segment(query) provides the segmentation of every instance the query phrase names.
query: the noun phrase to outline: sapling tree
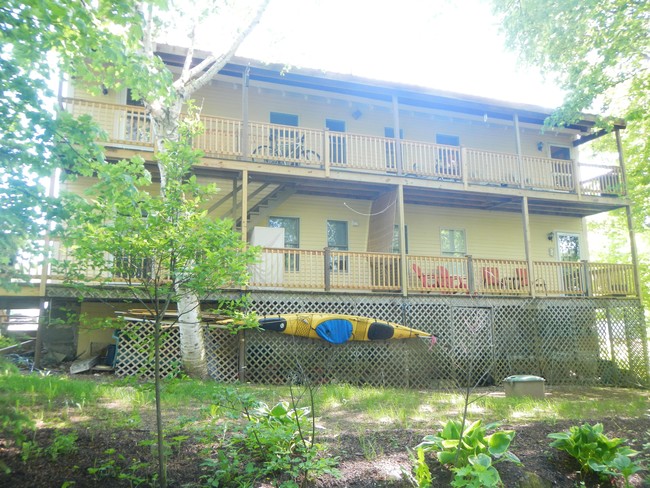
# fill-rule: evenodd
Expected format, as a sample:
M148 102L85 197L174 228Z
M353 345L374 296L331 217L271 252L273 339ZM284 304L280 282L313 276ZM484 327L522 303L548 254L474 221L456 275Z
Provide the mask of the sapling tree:
M247 280L247 266L255 260L255 249L246 247L239 234L234 231L232 221L208 219L205 201L216 189L212 186L199 185L190 170L202 154L191 148L191 140L202 128L197 116L190 106L189 114L180 122L178 140L165 142L165 151L159 154L158 166L163 167L169 177L164 195L151 190L152 177L139 159L121 161L108 165L98 162L97 182L88 189L86 195L66 195L66 225L59 230L60 237L70 250L66 260L56 263L72 286L95 286L119 280L131 299L147 311L147 318L154 326L154 367L158 437L159 479L162 486L166 484L160 389L160 351L163 319L173 304L181 302L187 292L200 300L222 289L241 286ZM178 311L178 324L183 323L185 311Z

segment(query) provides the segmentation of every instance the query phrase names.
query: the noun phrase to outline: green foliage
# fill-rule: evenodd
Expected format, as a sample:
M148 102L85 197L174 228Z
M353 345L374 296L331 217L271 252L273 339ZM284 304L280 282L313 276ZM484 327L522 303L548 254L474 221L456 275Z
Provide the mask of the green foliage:
M498 486L502 485L499 473L492 465L492 457L482 453L481 454L469 456L467 465L453 469L455 474L454 479L450 485L454 487L464 487L477 488Z
M492 0L495 12L503 18L502 25L508 45L520 53L524 60L555 76L567 92L566 104L549 120L550 124L569 124L580 111L594 111L602 116L612 115L625 118L628 127L621 134L625 157L628 197L632 202L633 225L640 238L650 245L650 174L647 163L650 159L650 110L650 64L647 59L650 48L650 1L589 0ZM606 227L607 241L614 232L624 236L624 249L629 249L627 238L627 219L624 212L614 212ZM650 264L644 253L640 252L641 281L643 285L646 311L650 310L647 288L650 281ZM611 120L600 120L601 124L611 128ZM613 262L618 262L615 249L610 255ZM610 148L615 148L610 139Z
M298 482L328 474L337 475L336 465L339 460L323 457L323 447L315 443L313 439L304 435L307 425L313 418L311 408L292 406L285 402L280 402L271 407L265 403L257 401L254 396L245 394L239 395L230 389L219 397L220 403L235 418L242 416L246 421L242 424L234 424L232 435L229 439L224 441L217 453L216 459L207 459L202 465L212 471L203 478L207 485L212 487L227 486L253 486L257 480L283 480L279 486L289 487L298 486Z
M409 449L409 456L414 466L411 473L402 468L402 476L413 486L417 488L432 488L432 475L426 460L425 451L421 448L416 448L417 458L414 459L411 451Z
M58 432L55 436L51 444L44 450L47 455L49 455L52 460L55 461L59 458L59 456L71 454L76 452L78 448L76 444L78 437L76 433L72 432L65 434Z
M157 475L148 473L151 464L134 459L129 464L126 457L112 448L108 448L104 453L106 457L100 460L96 460L93 467L88 468L88 473L92 475L97 481L101 481L111 479L127 481L131 487L143 485L156 486Z
M71 250L70 258L55 264L70 284L90 279L101 282L114 281L116 275L142 299L142 305L150 307L155 318L166 310L167 304L178 299L179 289L190 290L202 297L221 288L243 285L247 277L247 265L254 261L255 249L246 249L239 233L233 231L232 221L212 219L203 207L216 190L213 186L201 186L189 171L201 155L191 148L191 140L201 129L197 115L191 113L179 128L179 141L166 141L166 151L160 154L159 166L164 170L167 180L164 194L152 194L149 190L151 176L140 158L95 166L98 183L90 188L85 199L71 194L67 196L66 226L59 231L63 241Z
M443 430L436 435L425 436L422 443L417 446L427 452L435 452L437 458L441 464L461 467L469 464L469 457L481 454L486 454L498 462L506 460L520 465L519 459L512 453L508 449L515 435L515 431L498 431L487 436L487 431L494 428L498 425L493 423L483 427L481 420L477 420L463 429L462 422L451 420L444 425Z
M117 60L115 54L142 36L134 2L100 0L90 4L60 0L45 0L37 2L5 0L0 11L2 52L0 56L0 78L4 82L0 94L0 207L3 213L3 231L0 235L0 285L10 286L10 279L27 278L13 266L19 254L37 254L42 250L37 242L48 220L57 218L60 207L56 199L47 196L47 182L41 178L51 176L56 168L67 170L99 155L95 131L90 128L87 118L75 122L68 114L58 114L54 107L56 99L50 81L58 78L57 68L83 79L98 68L105 69Z
M520 460L508 449L515 435L515 431L497 431L491 434L487 434L488 430L494 429L499 424L493 423L483 427L480 419L465 427L461 421L449 420L437 435L429 435L424 437L423 442L417 446L418 451L427 452L435 452L438 460L441 464L449 466L455 474L452 486L464 487L501 486L501 480L497 470L492 465L498 462L508 461L521 465Z
M580 426L572 426L568 432L551 433L548 437L555 440L549 445L566 452L580 463L582 472L593 472L599 475L603 480L611 476L618 476L623 477L627 487L630 476L643 468L629 459L639 453L624 445L624 440L617 438L609 438L603 434L603 425L599 423L592 426L586 423Z

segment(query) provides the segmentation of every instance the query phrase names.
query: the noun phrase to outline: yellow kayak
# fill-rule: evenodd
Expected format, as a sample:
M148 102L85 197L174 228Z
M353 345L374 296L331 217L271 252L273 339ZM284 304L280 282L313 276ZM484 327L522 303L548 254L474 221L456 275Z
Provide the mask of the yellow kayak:
M404 339L418 337L431 337L431 334L422 331L397 324L366 317L337 314L302 313L304 314L286 314L270 317L265 317L259 320L260 327L265 330L281 332L286 334L317 339L319 338L335 344L340 344L350 341L370 341L396 339Z

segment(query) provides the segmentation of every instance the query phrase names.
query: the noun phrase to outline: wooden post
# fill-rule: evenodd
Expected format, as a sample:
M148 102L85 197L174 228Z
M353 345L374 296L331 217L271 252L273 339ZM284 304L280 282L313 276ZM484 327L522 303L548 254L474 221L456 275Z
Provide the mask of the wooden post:
M241 140L241 146L240 151L245 159L250 159L249 124L249 86L250 66L247 66L242 76L242 117Z
M626 213L629 236L634 278L635 286L637 290L637 295L640 300L642 299L642 293L640 277L638 267L638 258L635 235L635 231L634 231L632 214L630 205L625 205Z
M408 296L408 273L406 247L405 226L405 216L404 199L403 184L398 184L398 217L400 233L400 272L401 290L404 297Z
M469 162L467 148L465 147L461 147L461 168L462 180L465 191L468 189L468 184Z
M402 154L400 132L399 107L398 100L397 96L393 95L392 97L393 113L394 136L395 142L395 152L397 175L404 175L403 167Z
M635 286L637 290L637 296L642 300L642 293L640 277L638 267L638 258L635 234L631 209L630 205L628 203L625 208L627 221L631 255L632 259ZM619 163L621 170L621 175L623 187L627 196L627 181L624 161L624 157L622 143L620 135L620 130L617 128L615 132Z
M323 132L323 161L325 173L325 177L330 178L330 152L329 135L329 131L326 127Z
M516 112L513 116L516 144L516 148L518 161L519 177L519 184L520 188L524 188L524 172L522 155L521 140L519 121L519 118Z
M535 299L536 295L535 279L534 272L534 267L532 262L530 244L530 224L529 220L528 197L524 196L522 199L522 217L524 240L524 244L527 267L529 295Z
M474 270L473 259L471 255L466 255L468 276L467 277L468 292L470 295L474 295L475 289Z
M325 247L324 250L324 288L328 293L331 289L331 264L332 266L331 259L331 251L329 247Z
M247 216L248 210L248 170L243 170L241 174L242 176L242 192L241 205L242 209L241 218L241 224L242 240L247 243L248 239L248 220Z
M581 260L584 288L585 296L592 296L592 288L591 277L589 271L588 260Z

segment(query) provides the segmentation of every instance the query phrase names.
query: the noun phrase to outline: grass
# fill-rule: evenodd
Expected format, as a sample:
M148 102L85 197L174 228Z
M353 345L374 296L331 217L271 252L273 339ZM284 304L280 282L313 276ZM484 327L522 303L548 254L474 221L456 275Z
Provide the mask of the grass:
M25 375L8 365L0 365L0 388L3 392L0 409L17 409L42 426L62 428L78 424L104 425L108 428L148 427L153 413L153 392L151 383L131 380L97 381L80 377ZM319 423L333 430L355 430L383 428L436 428L439 421L457 417L462 410L463 398L460 392L385 389L344 385L323 385L316 391L316 409ZM579 387L551 387L546 399L505 398L497 387L487 395L476 399L470 406L470 417L487 421L506 420L512 424L542 421L553 423L558 420L600 419L610 417L637 417L649 414L650 395L648 391L611 388ZM270 405L290 398L288 387L256 385L224 385L210 381L178 380L164 382L163 407L170 427L183 428L195 423L210 424L223 417L223 408L218 405L217 396L227 388L235 388L240 392L249 393Z

